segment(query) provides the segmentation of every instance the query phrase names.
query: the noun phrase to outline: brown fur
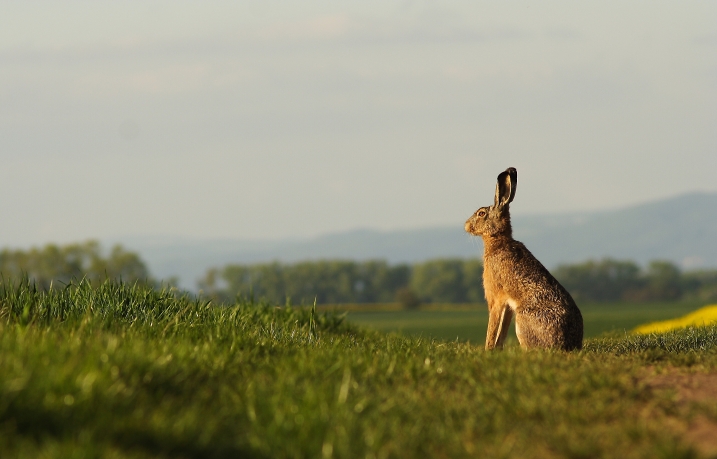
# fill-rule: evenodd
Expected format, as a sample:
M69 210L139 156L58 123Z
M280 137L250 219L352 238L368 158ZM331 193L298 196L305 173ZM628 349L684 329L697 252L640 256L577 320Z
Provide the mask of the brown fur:
M568 292L529 251L523 244L513 239L510 219L509 206L515 195L517 184L517 171L512 167L499 175L494 206L480 208L466 221L465 230L470 233L482 237L484 244L484 288L489 311L489 320L486 342L486 349L502 348L512 317L516 318L516 333L522 348L553 348L565 350L581 349L583 333L583 319L578 307Z

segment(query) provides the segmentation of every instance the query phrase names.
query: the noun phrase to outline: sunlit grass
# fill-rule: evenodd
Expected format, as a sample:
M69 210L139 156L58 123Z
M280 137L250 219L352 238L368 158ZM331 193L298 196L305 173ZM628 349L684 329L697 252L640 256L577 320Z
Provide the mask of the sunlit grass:
M194 457L288 457L617 457L695 457L665 420L675 412L670 396L653 392L639 379L647 364L714 368L717 361L717 328L702 328L662 335L633 335L587 341L583 352L524 352L516 348L490 354L469 343L379 333L347 324L340 315L297 308L247 303L224 306L160 291L108 282L97 288L82 284L41 294L26 284L0 289L0 457Z

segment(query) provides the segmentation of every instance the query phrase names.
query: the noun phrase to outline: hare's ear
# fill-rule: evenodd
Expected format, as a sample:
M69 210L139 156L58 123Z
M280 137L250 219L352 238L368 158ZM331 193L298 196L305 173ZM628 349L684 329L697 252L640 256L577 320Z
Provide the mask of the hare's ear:
M512 166L498 176L497 181L494 206L497 208L502 207L510 203L514 199L517 187L517 170Z

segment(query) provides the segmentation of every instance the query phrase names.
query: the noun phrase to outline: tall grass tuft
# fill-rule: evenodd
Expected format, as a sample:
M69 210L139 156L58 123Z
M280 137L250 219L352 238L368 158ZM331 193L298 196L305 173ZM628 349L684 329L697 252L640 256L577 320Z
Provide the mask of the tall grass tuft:
M179 296L174 288L155 289L139 283L131 284L108 280L96 287L84 279L45 292L38 289L26 279L18 281L4 281L0 286L0 323L42 327L80 327L97 330L135 332L147 338L164 338L175 336L200 341L208 339L214 340L233 339L238 336L245 336L248 341L265 336L278 340L291 337L292 341L311 341L324 332L337 333L352 330L342 316L329 312L317 314L315 308L275 307L267 303L250 300L233 305L216 305L209 301L183 294Z

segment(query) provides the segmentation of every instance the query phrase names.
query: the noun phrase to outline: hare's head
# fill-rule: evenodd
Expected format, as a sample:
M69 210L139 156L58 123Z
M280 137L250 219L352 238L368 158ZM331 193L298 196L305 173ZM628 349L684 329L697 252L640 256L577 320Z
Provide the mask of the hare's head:
M487 207L481 207L465 222L465 231L477 236L495 236L502 235L511 236L512 231L510 222L509 205L514 198L517 186L517 169L510 167L500 174L497 179L494 205Z

